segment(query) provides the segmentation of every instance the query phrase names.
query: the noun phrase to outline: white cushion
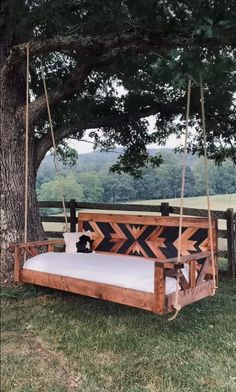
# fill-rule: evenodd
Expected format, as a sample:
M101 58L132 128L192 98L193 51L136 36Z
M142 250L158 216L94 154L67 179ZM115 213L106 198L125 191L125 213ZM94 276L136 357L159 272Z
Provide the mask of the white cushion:
M91 237L91 232L89 231L85 231L83 232L64 233L63 234L64 238L66 247L65 248L65 252L68 253L77 253L76 243L79 241L80 236L85 235Z

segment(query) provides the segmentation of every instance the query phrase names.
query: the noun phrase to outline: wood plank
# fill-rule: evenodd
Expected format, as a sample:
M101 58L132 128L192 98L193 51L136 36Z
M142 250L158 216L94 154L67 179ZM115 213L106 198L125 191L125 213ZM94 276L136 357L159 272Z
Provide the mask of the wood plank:
M189 288L189 284L188 282L183 274L183 273L180 269L179 271L179 281L180 287L184 290Z
M63 211L63 206L61 201L39 201L38 204L39 208L61 208ZM68 208L70 207L70 202L65 202L65 207Z
M195 278L196 271L196 267L194 259L193 261L192 259L189 263L189 282L190 288L194 288L196 284L196 276Z
M185 290L181 290L179 293L179 299L178 303L183 307L190 304L202 299L206 297L208 297L212 295L214 291L213 286L213 280L209 280L203 282L192 288ZM175 301L175 293L166 296L167 298L167 302L166 311L169 312L173 311L173 305Z
M161 206L159 205L154 205L134 204L121 204L115 203L117 204L111 203L83 203L79 202L77 203L76 204L76 208L81 209L94 210L92 209L98 210L121 211L119 212L124 211L124 212L128 211L132 211L137 212L135 211L146 212L160 212L161 210Z
M37 250L33 247L32 246L28 247L30 246L26 246L23 248L31 257L32 255L32 257L37 255L38 254L38 250Z
M201 209L185 207L183 209L183 213L184 215L195 216L204 217L208 217L208 213L207 209ZM212 218L215 219L226 219L226 213L227 212L214 210L215 211L211 211ZM171 206L172 212L174 214L180 215L180 207L175 206Z
M211 255L211 252L209 251L206 251L202 252L198 252L191 254L183 256L180 257L180 263L184 263L188 262L192 260L197 260L205 258ZM160 263L164 264L168 262L169 263L178 264L178 257L174 257L166 260L157 260L158 263Z
M54 244L48 244L47 249L48 252L54 252Z
M36 241L32 242L12 243L11 246L16 247L22 248L31 247L35 247L46 246L50 244L56 245L65 244L64 239L60 240L48 240Z
M76 232L77 217L76 216L76 203L75 199L71 199L70 202L70 231L72 232Z
M108 203L88 203L76 202L76 208L81 209L88 209L92 210L94 209L107 210L122 211L159 212L161 211L161 206L159 205L130 204L126 204L118 203L120 204ZM207 217L207 210L205 209L190 208L184 207L184 214L187 215ZM62 208L62 203L58 201L38 201L39 208ZM222 211L217 211L213 210L212 213L212 217L219 219L226 219L226 212ZM180 208L176 206L170 206L170 212L175 214L179 214ZM66 208L70 208L70 202L66 202Z
M205 279L205 277L208 272L210 265L210 256L206 258L205 263L204 263L200 272L197 279L197 284L198 284L202 283Z
M14 280L15 282L19 282L20 280L20 275L21 261L22 249L20 247L16 246L14 252Z
M218 238L222 238L226 239L227 237L227 230L218 230Z
M40 217L42 222L48 222L61 223L65 223L65 218L61 216L55 216L41 215ZM68 215L67 219L70 224L70 218Z
M228 258L228 251L226 250L219 250L218 252L218 256L224 258Z
M90 212L88 213L78 213L78 221L104 222L125 223L160 226L177 227L179 226L179 217L161 216L134 215L116 214L106 214ZM207 228L209 227L208 223L208 219L202 218L183 217L183 227L188 227ZM215 228L217 223L212 219L212 227Z
M21 269L20 274L20 281L61 290L96 298L98 298L143 309L153 311L154 307L154 294L130 289L123 288L116 286L105 284L74 278L52 274L25 269Z
M63 238L63 234L62 232L54 231L46 231L44 232L47 238L55 239L62 238Z
M155 265L154 270L154 287L155 303L154 312L158 314L164 314L165 312L165 272L164 268L157 265Z
M232 278L236 278L236 242L235 225L234 218L235 220L234 211L232 208L228 208L230 209L227 209L227 245L228 253L229 269L232 275Z

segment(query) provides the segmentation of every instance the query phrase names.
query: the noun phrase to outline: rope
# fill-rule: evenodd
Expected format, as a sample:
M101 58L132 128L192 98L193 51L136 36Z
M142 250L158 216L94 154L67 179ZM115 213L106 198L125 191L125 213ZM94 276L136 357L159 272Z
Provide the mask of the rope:
M26 98L25 119L25 128L26 132L25 137L25 186L24 213L25 211L24 218L24 242L27 242L27 238L28 216L28 188L29 166L29 43L27 43L26 50Z
M48 96L46 83L43 72L42 70L42 78L44 89L46 102L48 114L49 121L51 134L52 139L53 147L55 151L55 158L54 163L57 174L59 175L61 174L59 169L58 162L57 154L57 149L54 132L52 122L51 114ZM67 216L65 203L64 188L64 184L62 183L61 195L62 199L62 203L65 221L65 231L68 232L69 230L68 220Z
M185 128L185 135L184 150L183 163L182 174L181 187L180 210L179 228L178 241L178 251L177 262L180 263L182 243L182 234L183 212L183 204L184 198L185 182L186 166L188 154L187 153L188 130L189 120L190 105L191 89L191 79L188 80L187 97L186 115ZM179 270L177 271L176 284L175 298L174 302L173 307L176 310L174 315L170 318L167 320L171 321L175 319L181 309L181 305L177 302L179 302L179 290L180 274Z
M206 191L207 198L208 216L209 227L210 247L212 263L212 267L213 279L214 290L212 295L214 295L217 287L216 282L216 270L214 253L213 236L212 226L211 213L210 205L209 184L209 168L207 155L207 151L206 144L207 146L206 133L205 113L204 102L204 95L202 78L200 75L200 101L201 105L202 123L203 136L204 154L205 175Z

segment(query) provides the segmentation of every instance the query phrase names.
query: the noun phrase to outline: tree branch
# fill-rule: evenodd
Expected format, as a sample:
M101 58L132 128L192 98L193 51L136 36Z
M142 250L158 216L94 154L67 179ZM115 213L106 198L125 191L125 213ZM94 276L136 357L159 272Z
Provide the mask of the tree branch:
M37 55L45 53L68 50L72 52L76 51L83 57L103 56L104 61L106 56L110 57L115 55L119 52L129 51L137 53L146 53L152 50L158 50L165 51L179 47L187 47L190 45L200 45L212 47L219 47L227 45L234 47L236 46L236 35L231 31L227 32L224 36L218 37L207 38L202 35L193 34L192 29L181 29L173 31L165 31L164 29L159 31L146 31L142 29L138 30L135 29L120 33L107 34L94 37L90 36L61 36L59 35L54 38L41 41L34 41L30 43L30 49L31 55ZM12 68L20 64L25 55L27 42L12 48L11 52L6 61L6 67Z
M86 63L82 65L72 73L63 85L56 89L48 93L48 97L50 106L52 106L58 103L64 99L71 97L74 93L78 93L82 91L84 86L84 82L91 71L92 67L90 63ZM31 126L35 124L41 113L45 111L46 107L46 101L45 94L43 94L39 97L29 105L29 119ZM18 114L17 112L18 117L22 119L22 109L24 113L24 108L20 107Z
M55 138L57 143L65 138L70 136L80 134L82 138L82 136L84 131L88 129L100 128L105 127L114 127L127 124L140 119L145 118L158 113L162 113L174 115L180 114L184 109L184 98L180 98L178 102L162 103L158 103L150 107L130 113L114 114L108 115L101 118L85 119L78 122L67 125L57 130L55 134ZM47 151L49 151L52 146L51 133L47 133L40 139L36 140L36 165L39 166Z

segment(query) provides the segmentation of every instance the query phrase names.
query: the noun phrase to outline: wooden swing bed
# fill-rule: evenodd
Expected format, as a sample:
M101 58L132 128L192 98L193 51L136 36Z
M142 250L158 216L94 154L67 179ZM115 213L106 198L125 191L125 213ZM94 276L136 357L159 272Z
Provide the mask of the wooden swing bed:
M78 220L78 231L89 230L94 241L92 246L95 252L103 255L105 261L107 257L111 266L117 255L122 255L132 260L135 256L140 257L142 261L153 265L153 292L147 292L104 283L92 281L22 268L23 256L25 252L32 257L38 255L40 249L46 248L48 252L54 252L56 246L64 245L64 240L53 240L15 244L15 281L29 283L93 297L128 305L147 310L161 315L173 311L176 292L166 294L166 277L176 278L178 273L180 289L178 295L178 303L181 308L196 301L214 294L214 284L211 254L209 250L209 227L208 220L204 218L193 218L187 217L183 218L182 243L182 255L179 262L177 258L178 238L179 218L171 217L136 215L81 213ZM217 248L217 222L212 220L214 246L215 252ZM188 277L184 276L181 269L188 264ZM82 253L77 254L78 260L86 256ZM64 253L65 257L65 263L67 262L68 254ZM125 264L121 262L121 269L125 268ZM135 277L135 263L133 273Z
M79 213L78 220L78 232L90 231L93 242L92 247L94 252L89 254L78 253L71 255L67 253L58 252L58 247L65 245L64 240L51 240L31 242L27 242L28 198L28 157L29 77L29 43L27 49L26 116L26 137L25 160L26 164L25 179L25 230L24 243L14 243L14 277L16 282L24 282L111 301L147 310L160 315L175 311L174 319L182 307L204 298L215 294L217 278L217 221L211 218L209 197L208 168L206 149L206 136L203 89L200 77L200 87L204 152L206 175L206 183L208 210L208 218L183 217L183 205L187 151L187 144L190 102L191 80L188 81L184 157L181 190L180 217L168 216L132 215L123 214ZM54 149L57 153L45 80L42 74L42 76ZM68 227L64 198L62 189L62 199L67 231ZM69 272L73 260L74 273ZM61 271L58 264L62 265Z

